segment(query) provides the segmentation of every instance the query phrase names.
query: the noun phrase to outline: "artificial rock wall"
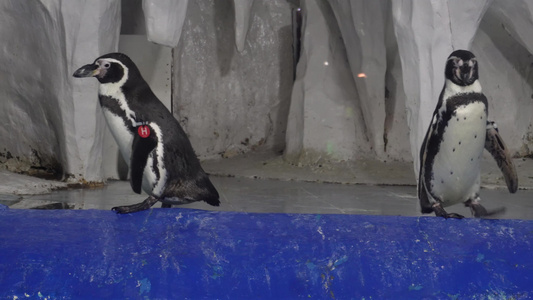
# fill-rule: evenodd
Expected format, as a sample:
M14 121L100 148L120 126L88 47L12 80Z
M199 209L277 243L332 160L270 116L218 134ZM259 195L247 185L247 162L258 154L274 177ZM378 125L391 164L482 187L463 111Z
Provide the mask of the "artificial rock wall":
M292 65L292 48L291 5L285 1L251 1L205 0L203 1L189 1L180 41L174 52L174 90L173 103L174 113L189 136L197 154L202 157L229 157L260 148L267 148L277 152L283 151L285 142L285 132L293 78ZM159 36L148 37L154 39L165 39Z
M410 160L410 146L405 142L409 137L405 120L404 97L398 50L391 21L390 3L383 1L302 1L303 18L302 49L293 90L286 139L287 143L285 159L300 164L316 163L320 162L364 159L397 160Z
M292 32L291 11L300 5L297 1L240 0L162 1L142 0L142 6L123 22L140 18L147 40L174 48L172 96L174 114L186 130L197 153L202 158L234 155L260 149L283 151L286 161L302 164L365 159L414 161L415 174L418 167L418 151L444 81L444 64L449 53L458 48L470 49L479 57L481 83L489 101L489 117L498 122L501 133L515 156L531 155L533 136L531 126L533 79L531 74L533 59L533 4L529 1L478 0L418 1L302 0L301 51L294 82L292 70ZM102 180L109 176L103 168L105 124L96 101L97 80L75 80L70 76L76 68L107 52L116 51L120 36L121 18L121 1L40 1L5 1L0 4L0 39L4 41L0 54L0 68L5 79L0 81L0 162L11 170L51 169L79 180ZM124 6L138 1L123 1Z
M35 1L0 1L0 38L2 45L0 52L0 69L2 76L0 83L0 162L9 170L20 172L38 172L61 178L65 175L74 180L100 181L103 177L102 168L102 137L105 129L102 115L96 101L97 89L96 82L73 81L71 75L77 67L90 62L102 53L116 49L120 24L120 2L112 0L95 1L67 1L39 0Z

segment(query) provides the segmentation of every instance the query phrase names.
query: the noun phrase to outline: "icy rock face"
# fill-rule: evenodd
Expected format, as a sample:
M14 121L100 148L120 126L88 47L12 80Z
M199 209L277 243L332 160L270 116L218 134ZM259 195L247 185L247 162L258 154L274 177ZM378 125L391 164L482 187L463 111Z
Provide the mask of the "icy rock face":
M340 31L331 9L327 3L314 1L302 1L303 19L302 48L292 95L286 139L285 159L296 164L305 164L322 163L332 160L348 160L363 156L367 156L369 151L366 141L363 118L357 93L347 60L347 54L343 45Z
M0 3L0 38L3 42L0 58L0 68L4 77L0 82L0 120L3 124L0 128L1 150L6 167L14 171L31 171L30 167L37 168L52 169L60 173L72 174L76 179L93 180L101 180L101 140L103 124L97 104L97 93L96 82L76 83L71 76L75 68L90 62L101 53L114 49L118 40L118 29L120 22L120 2L116 1L43 1L4 1Z
M175 93L173 99L174 114L186 131L197 154L202 158L219 156L230 157L252 149L265 148L281 151L284 147L284 143L287 113L292 83L291 17L289 4L284 1L254 1L249 17L250 23L243 50L239 53L235 46L236 41L235 22L237 16L232 1L193 1L189 3L181 38L179 45L175 50L174 72Z
M98 100L98 81L91 78L81 79L72 78L71 75L76 69L85 64L90 63L96 58L103 54L116 51L118 47L121 20L120 7L120 1L108 0L95 3L88 1L84 1L84 8L80 9L79 4L68 1L62 2L64 7L63 18L66 23L65 27L68 31L66 35L66 42L70 47L65 58L71 69L67 73L67 80L72 82L72 98L73 112L66 112L64 118L70 122L64 124L66 136L73 140L67 143L67 147L71 147L67 153L67 173L74 175L74 178L90 181L100 181L104 180L103 167L103 138L106 124Z
M493 1L491 7L492 10L493 8L494 20L499 19L511 36L531 53L533 53L533 38L531 34L531 28L533 28L533 2L528 0L522 0L518 1Z
M515 156L530 156L533 151L533 99L533 55L532 57L533 36L525 31L522 27L533 28L533 21L530 1L516 1L513 5L509 5L504 1L494 1L485 14L472 44L472 50L477 56L480 63L480 79L484 93L487 97L489 102L489 119L496 121L499 126L499 130L507 145Z
M386 59L385 36L384 1L370 1L358 0L354 1L330 0L329 2L339 25L346 48L351 71L358 93L363 113L364 129L369 140L371 147L375 150L378 157L382 157L384 146L383 138L385 114L385 83Z
M501 133L512 153L518 156L532 155L533 147L533 66L533 3L529 1L452 0L444 1L340 1L301 1L303 17L301 57L297 67L296 80L293 85L291 1L249 0L200 0L142 0L146 29L148 40L174 48L173 103L174 114L187 132L198 155L203 158L221 155L228 157L256 149L270 149L278 153L285 149L285 158L294 163L367 159L390 160L413 160L416 174L418 170L418 152L444 82L444 65L449 54L455 49L471 49L479 59L481 84L489 102L489 118L497 122ZM120 0L82 1L35 0L37 1L0 1L0 69L3 75L0 85L0 163L10 170L53 169L81 180L104 180L103 166L105 124L97 99L97 81L92 79L75 79L70 76L75 69L101 55L117 49L120 26Z
M402 160L410 155L410 146L404 142L409 134L405 119L404 96L400 63L392 25L389 4L385 1L338 1L332 0L327 3L312 1L301 2L304 19L302 38L302 50L292 97L287 134L287 148L284 157L292 163L303 164L316 162L320 159L333 161L371 159L385 160L390 159Z
M171 47L176 47L180 40L183 24L187 10L189 0L143 0L143 9L145 17L147 37L149 41Z
M252 0L233 0L235 9L235 36L237 51L241 52L244 50L246 38L250 24L250 18L252 6L254 1Z

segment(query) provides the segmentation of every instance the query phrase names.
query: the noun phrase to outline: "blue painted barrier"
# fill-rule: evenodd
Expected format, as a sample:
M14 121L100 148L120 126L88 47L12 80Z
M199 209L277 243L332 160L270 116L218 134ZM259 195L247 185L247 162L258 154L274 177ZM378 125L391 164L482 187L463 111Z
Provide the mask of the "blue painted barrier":
M323 299L417 299L421 298L452 299L525 299L533 297L533 221L509 220L444 219L433 217L408 217L341 215L257 214L253 213L213 212L175 208L152 210L129 215L118 215L110 211L86 210L66 210L48 211L7 209L0 212L0 297L10 299L38 298L57 299L293 299L300 298Z

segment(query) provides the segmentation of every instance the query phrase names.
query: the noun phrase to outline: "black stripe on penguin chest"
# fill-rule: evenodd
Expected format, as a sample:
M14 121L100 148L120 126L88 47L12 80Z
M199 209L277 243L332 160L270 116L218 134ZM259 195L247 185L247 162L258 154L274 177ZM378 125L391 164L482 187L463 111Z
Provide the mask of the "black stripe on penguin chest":
M134 134L136 127L133 127L133 125L130 118L126 116L126 112L120 107L118 100L109 96L104 96L100 95L99 98L100 103L101 107L106 109L113 114L119 117L123 120L124 124L124 126L128 128L128 131Z
M441 114L436 116L438 120L433 125L433 133L429 138L427 148L427 154L425 164L424 176L426 179L428 185L431 181L435 180L433 167L435 158L439 153L443 144L449 142L444 140L445 132L449 128L450 122L458 122L454 125L459 125L463 122L477 122L483 122L479 126L483 128L486 126L487 110L487 99L482 93L470 93L468 94L460 94L449 98L446 102L446 109ZM464 115L458 116L456 111L460 108L466 108L467 106L479 104L483 106L483 110L481 114L473 115ZM479 135L473 134L472 139L484 139L484 135L485 131L481 131ZM457 150L457 154L461 155L459 151L460 143L468 143L472 141L465 138L465 141L458 141ZM440 107L438 107L435 113L438 114ZM452 151L455 152L455 147L452 145ZM471 159L478 159L476 157Z

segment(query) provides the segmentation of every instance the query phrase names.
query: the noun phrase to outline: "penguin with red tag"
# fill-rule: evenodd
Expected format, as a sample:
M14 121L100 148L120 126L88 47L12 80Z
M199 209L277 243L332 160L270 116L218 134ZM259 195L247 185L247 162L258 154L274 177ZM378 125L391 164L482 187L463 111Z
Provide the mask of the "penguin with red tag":
M77 78L94 77L100 82L99 91L99 101L106 121L123 157L130 167L130 181L133 191L140 194L142 189L150 196L142 202L134 205L113 207L113 210L121 214L147 210L159 200L163 207L169 207L173 204L183 204L198 201L204 201L213 206L220 205L219 194L202 168L189 140L178 122L152 91L131 59L123 53L110 53L97 58L93 63L81 67L72 75Z
M446 218L464 218L456 213L447 213L443 207L463 202L465 206L469 207L474 217L488 217L503 213L505 208L487 210L480 203L479 191L480 187L480 163L484 148L488 150L496 161L505 178L509 192L514 193L518 190L518 178L512 158L499 133L494 122L488 121L488 100L482 92L480 83L478 79L478 62L473 53L465 50L456 50L448 57L445 69L445 83L420 151L420 168L418 184L418 196L423 213L429 213L433 212L438 216Z

